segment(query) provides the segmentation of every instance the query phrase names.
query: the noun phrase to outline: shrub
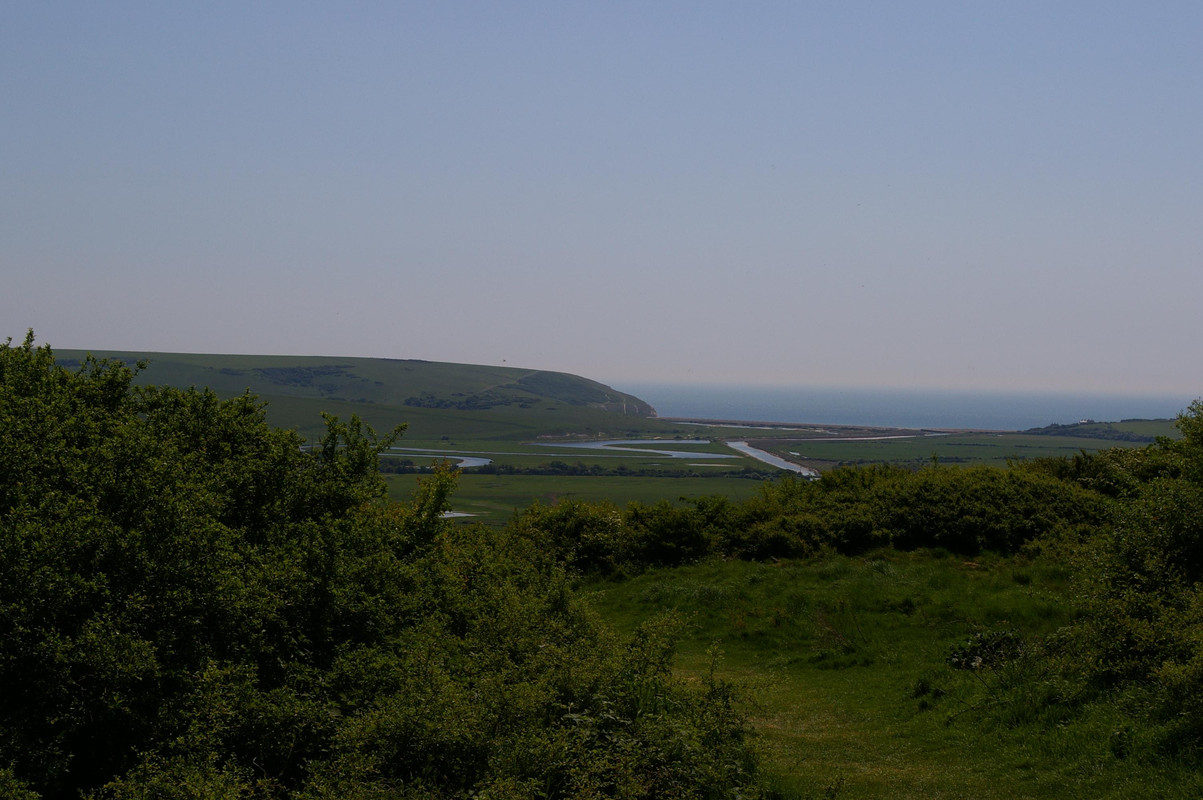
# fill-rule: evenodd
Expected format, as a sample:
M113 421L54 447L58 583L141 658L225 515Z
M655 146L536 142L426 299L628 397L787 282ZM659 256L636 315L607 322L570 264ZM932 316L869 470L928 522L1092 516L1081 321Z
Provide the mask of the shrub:
M22 346L0 348L0 686L0 790L15 797L186 798L453 797L492 792L557 798L620 786L632 797L757 794L754 767L739 718L719 691L692 689L671 676L671 630L652 626L630 641L615 637L571 590L563 565L529 529L454 528L441 519L454 479L446 469L423 481L410 504L387 504L376 458L386 444L358 422L327 418L327 435L314 446L265 424L263 409L251 396L222 401L208 391L134 387L135 369L91 359L74 372L55 365L50 349L32 347L32 333ZM563 524L551 539L576 548L614 532L599 515L579 508L544 515ZM672 552L691 552L686 528Z

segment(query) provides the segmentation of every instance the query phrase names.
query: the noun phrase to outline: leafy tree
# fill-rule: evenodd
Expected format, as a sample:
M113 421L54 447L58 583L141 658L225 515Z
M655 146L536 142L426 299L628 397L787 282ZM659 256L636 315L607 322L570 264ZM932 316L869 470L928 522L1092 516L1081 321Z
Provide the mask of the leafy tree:
M607 630L570 588L563 565L531 531L452 527L442 519L455 478L445 469L423 482L409 504L386 503L376 456L401 430L379 439L358 420L327 419L327 434L315 445L266 424L262 405L249 395L224 401L208 391L133 386L136 367L90 359L73 371L57 365L49 347L34 348L32 334L20 345L0 346L0 687L0 791L21 798L256 798L546 796L698 797L756 793L755 767L725 686L691 689L672 677L670 631L655 623L627 642Z

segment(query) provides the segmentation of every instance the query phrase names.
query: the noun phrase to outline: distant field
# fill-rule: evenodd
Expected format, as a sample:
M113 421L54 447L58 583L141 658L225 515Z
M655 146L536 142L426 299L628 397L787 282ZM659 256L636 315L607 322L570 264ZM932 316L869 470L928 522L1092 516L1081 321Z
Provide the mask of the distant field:
M1140 447L1150 443L1131 439L1103 438L1099 435L1037 435L1015 432L975 432L861 440L823 440L813 441L757 440L758 446L792 460L824 470L840 465L887 462L915 466L932 463L933 458L943 464L986 464L1004 466L1010 461L1052 456L1072 456L1082 451L1091 452L1115 446ZM1134 437L1175 436L1177 432L1172 420L1131 422L1115 426L1132 432Z
M621 505L636 499L651 503L662 498L719 494L737 498L747 497L759 487L761 481L732 476L748 470L771 476L774 468L739 454L716 441L702 449L707 452L727 452L736 458L708 461L666 458L653 455L545 448L532 444L507 444L502 455L496 448L496 442L460 439L431 443L431 449L455 450L457 455L479 455L516 469L549 471L555 468L607 470L605 475L488 475L477 469L465 469L452 505L454 509L480 515L473 518L493 524L503 523L515 510L536 501L551 502L562 497L590 500L609 500ZM864 441L834 439L815 442L755 440L758 447L822 471L850 464L889 463L918 468L935 462L950 466L981 464L1004 466L1011 461L1050 456L1069 456L1115 446L1144 446L1138 443L1070 436L1044 436L1015 433L966 433ZM388 475L391 495L400 500L413 488L413 475ZM421 466L429 466L435 459L411 453L399 457ZM648 441L648 446L673 447L673 440ZM1155 429L1173 432L1172 422L1162 421ZM417 447L418 443L403 439L401 445ZM626 475L612 474L621 469Z
M451 504L454 511L473 515L465 521L501 525L512 519L515 511L537 502L552 504L561 499L572 499L593 502L609 501L621 507L634 500L651 504L663 499L677 501L683 497L697 497L716 494L736 499L746 499L759 490L762 481L736 478L646 478L556 476L499 476L464 474L460 476L458 491L453 495ZM387 475L390 497L400 500L409 499L419 475Z
M486 457L494 463L484 471L467 469L455 500L456 506L494 524L532 501L566 496L625 502L708 494L744 496L759 484L740 475L752 472L769 477L777 470L725 446L721 440L745 440L780 457L822 471L845 465L887 462L908 466L978 464L1005 465L1010 460L1066 455L1116 446L1143 446L1155 436L1177 434L1171 420L1062 425L1036 433L958 432L927 436L930 432L850 426L776 424L764 427L653 418L653 409L641 400L580 376L504 366L452 364L414 360L319 357L97 352L100 357L150 362L139 382L211 388L224 398L250 392L265 403L270 423L296 430L312 442L324 432L323 412L347 419L356 414L382 435L401 423L408 427L396 446L408 449L384 458L384 469L430 466L433 455ZM673 448L678 440L700 438L712 441L704 446L689 445L691 452L723 453L733 458L684 460L651 453L594 450L569 446L574 442L629 438L648 440L645 449ZM56 351L56 358L70 366L86 356L84 351ZM389 487L412 486L412 476L389 475ZM567 447L543 446L558 441Z

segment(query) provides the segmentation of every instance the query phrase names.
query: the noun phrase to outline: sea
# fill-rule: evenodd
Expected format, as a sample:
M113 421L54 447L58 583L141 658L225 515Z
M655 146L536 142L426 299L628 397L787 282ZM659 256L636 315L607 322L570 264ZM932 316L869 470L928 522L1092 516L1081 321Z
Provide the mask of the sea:
M884 427L942 429L946 428L1015 431L1086 420L1103 421L1176 418L1196 397L1180 395L1134 395L1112 394L944 391L909 389L844 389L825 387L745 387L730 385L695 385L648 383L624 383L613 387L649 402L661 417Z

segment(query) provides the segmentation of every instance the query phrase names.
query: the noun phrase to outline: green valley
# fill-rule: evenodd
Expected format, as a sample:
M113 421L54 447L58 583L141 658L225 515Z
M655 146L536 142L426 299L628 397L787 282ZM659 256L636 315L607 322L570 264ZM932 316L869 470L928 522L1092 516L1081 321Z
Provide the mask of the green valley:
M137 383L210 388L227 399L249 392L265 405L269 423L294 430L313 443L324 431L323 413L349 420L353 414L381 433L406 424L404 436L380 459L395 499L407 498L414 481L405 474L424 471L440 459L488 459L488 467L466 467L455 510L474 515L468 519L501 525L528 502L563 497L610 500L617 503L718 493L746 498L760 482L780 474L779 470L725 445L724 441L746 441L765 452L820 472L844 465L890 463L915 467L936 462L947 465L1006 464L1012 461L1090 452L1113 446L1139 447L1175 431L1171 420L1064 426L1039 432L916 431L867 427L771 424L750 428L738 422L667 420L656 417L654 408L642 400L580 376L515 367L456 364L409 359L291 356L222 355L96 351L94 356L147 367L135 377ZM688 448L723 458L674 458L639 450L682 449L673 443L695 438L710 442ZM603 451L593 447L599 440L646 439L648 444ZM56 350L58 363L72 368L88 355L85 351Z
M646 404L584 379L448 365L308 360L156 356L177 387L123 366L32 347L0 346L0 665L0 716L0 794L14 798L320 800L339 798L852 798L1193 798L1203 791L1203 532L1203 403L1197 401L1174 423L1128 421L1005 433L785 426L756 428L655 419ZM736 438L824 467L818 480L774 473L729 448ZM270 413L304 415L335 402L355 414L289 429L270 425ZM439 464L438 454L492 453L493 463L460 471ZM416 442L392 429L411 411L425 428ZM390 387L387 370L409 367L425 381ZM210 371L230 380L218 392L193 387Z

